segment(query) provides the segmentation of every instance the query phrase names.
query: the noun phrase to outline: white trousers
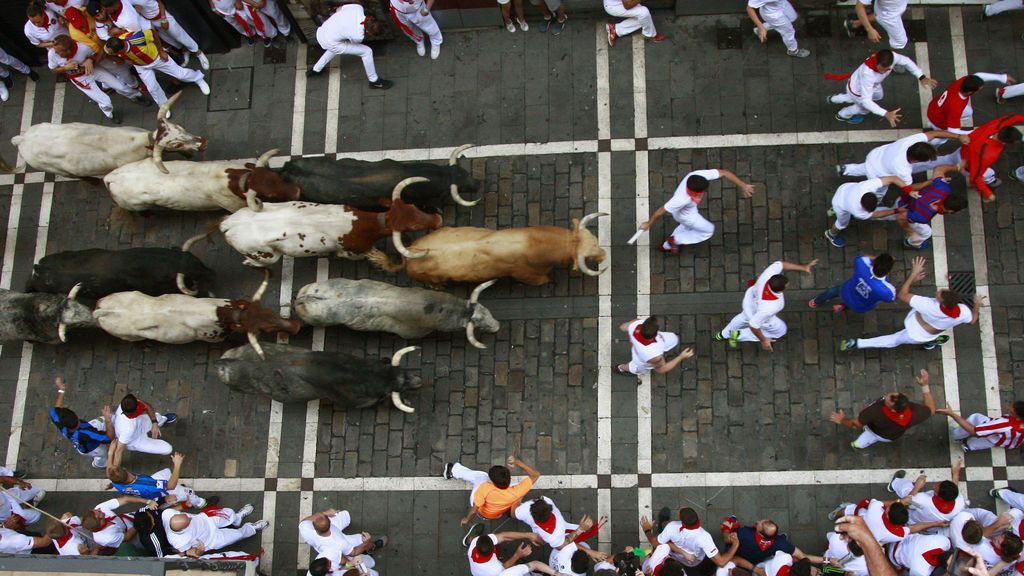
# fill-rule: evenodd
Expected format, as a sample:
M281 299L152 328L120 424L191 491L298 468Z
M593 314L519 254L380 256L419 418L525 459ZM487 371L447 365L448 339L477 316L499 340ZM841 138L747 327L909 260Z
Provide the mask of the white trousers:
M1007 86L1003 89L1003 99L1012 98L1024 95L1024 83L1020 83Z
M638 376L649 373L652 369L651 364L636 357L635 350L631 352L632 356L628 367L630 372ZM678 335L668 332L661 332L665 342L664 352L666 352L675 348L680 342Z
M938 335L929 338L925 340L917 340L912 337L906 329L891 334L870 338L866 338L857 339L857 348L893 348L907 344L914 344L919 345L928 343L936 339Z
M314 72L321 72L335 55L351 54L361 58L368 80L375 83L378 79L373 58L373 52L371 48L362 44L344 40L333 40L322 38L321 32L322 28L317 31L318 42L325 52L313 67Z
M615 34L621 37L632 33L640 29L643 36L649 38L654 37L657 33L653 19L649 10L646 6L640 5L627 9L620 5L612 6L605 5L605 11L612 16L626 19L614 25Z
M108 118L113 118L113 106L110 97L99 87L97 74L79 76L69 80L76 88L97 104L103 114Z
M461 480L472 484L472 488L469 499L470 506L474 505L473 497L478 486L485 482L489 481L489 475L485 472L472 470L456 462L453 466L451 471L452 475L455 479Z
M958 440L966 440L968 449L973 451L978 450L987 450L996 447L996 443L997 435L980 437L968 435L966 431L959 426L955 426L951 429L954 439ZM974 426L980 426L990 421L989 417L983 414L975 413L965 419ZM1013 506L1020 508L1022 506L1015 505ZM1024 499L1020 501L1024 504ZM1000 495L1004 494L1001 490Z
M984 9L986 16L993 16L1008 11L1024 9L1024 2L1021 0L998 0L996 2L986 5Z
M790 52L794 52L798 49L798 45L793 24L798 17L796 11L788 0L782 0L779 4L777 9L766 6L762 8L759 12L764 23L766 29L770 31L775 30L780 34L786 47Z
M137 98L142 96L137 79L131 72L129 66L123 63L117 63L110 59L103 59L94 69L94 75L97 80L106 87L114 90L119 94L127 98Z
M273 23L262 15L261 12L254 9L247 4L243 4L243 8L239 10L235 10L233 14L227 14L217 11L238 33L248 38L251 38L258 35L262 38L274 38L277 34L277 30Z
M148 418L141 416L130 420L134 429L131 433L130 440L126 445L126 449L132 451L162 455L169 455L172 451L172 446L167 442L161 439L154 439L149 436L152 424ZM156 413L157 425L162 428L166 421L166 417L159 413ZM122 436L119 432L117 436Z
M136 65L135 68L155 103L160 106L168 99L156 78L155 71L159 71L184 82L195 83L204 79L203 73L199 71L182 67L169 57L165 61L158 58L152 63L145 66Z
M749 327L749 318L745 312L741 311L729 323L721 332L722 337L728 339L732 331L739 330L739 341L748 342L754 342L759 340ZM784 337L788 330L788 325L776 315L763 323L761 329L762 334L767 338L772 339L776 339Z
M1024 494L1016 492L1007 488L1003 488L999 490L999 498L1003 500L1009 505L1014 508L1024 510Z
M881 437L871 431L867 426L863 426L862 432L854 442L854 446L859 449L864 449L876 443L882 442L883 443L888 443L892 441Z
M29 67L18 59L8 54L4 50L0 49L0 64L3 64L12 68L23 74L29 74L31 70ZM10 73L4 68L0 67L0 78L7 77Z
M699 212L695 211L683 221L681 221L673 231L671 236L676 245L689 245L701 243L711 238L715 230L715 225L702 216ZM667 240L663 244L663 248L667 249L671 248Z
M205 548L209 551L222 549L239 541L255 535L257 531L250 522L240 526L242 519L237 512L229 508L224 508L210 518L218 529L213 531L210 538L211 542L205 542Z
M195 53L199 52L199 47L196 41L185 31L171 14L165 10L165 19L167 23L167 28L164 28L161 21L152 21L153 28L157 31L162 41L177 48L182 48L191 53Z
M291 24L284 14L279 5L277 0L266 0L264 7L259 12L272 19L280 33L287 36L291 31ZM262 20L266 21L266 17Z
M442 35L438 26L431 13L423 16L418 10L410 13L401 12L397 10L392 6L390 9L392 19L395 23L410 40L417 44L423 43L425 34L429 38L432 45L441 45L443 41ZM422 34L418 33L418 29Z
M876 21L886 32L889 37L889 44L892 49L899 50L905 48L908 42L908 37L902 19L902 13L878 11L876 2L875 16Z
M174 495L178 502L187 502L190 507L197 508L203 503L203 499L196 495L194 491L179 481L174 489L168 490L168 493ZM159 480L169 480L172 474L172 471L169 467L152 474L152 478Z
M954 151L954 152L937 157L936 160L925 162L917 162L912 164L913 171L916 173L921 172L929 172L938 166L947 165L958 165L961 161L961 147ZM990 184L995 181L996 175L993 169L987 168L983 175L983 179L986 183Z
M837 104L849 104L837 113L844 119L848 119L855 115L869 115L873 112L861 104L861 97L857 96L850 92L848 87L844 92L834 95L830 99L831 102ZM884 97L884 91L881 84L875 86L875 88L871 96L871 100L878 101Z

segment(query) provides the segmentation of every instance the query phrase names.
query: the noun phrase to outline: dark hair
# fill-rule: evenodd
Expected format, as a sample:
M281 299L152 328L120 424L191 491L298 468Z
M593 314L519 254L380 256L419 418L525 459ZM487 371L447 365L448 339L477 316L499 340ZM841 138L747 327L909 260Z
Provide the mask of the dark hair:
M876 54L876 58L877 64L887 67L893 65L894 61L894 55L892 51L888 49L881 49Z
M591 565L590 558L586 552L581 549L577 549L571 557L570 564L570 568L574 573L581 574L587 573L590 569Z
M133 525L139 533L144 535L153 533L157 521L154 517L156 513L147 509L148 510L142 510L136 513L133 518Z
M531 515L534 520L539 523L548 521L552 515L552 506L547 501L542 498L538 498L531 504L530 509Z
M959 496L959 490L957 484L947 480L939 483L937 494L942 500L949 501L953 501Z
M979 77L975 75L968 75L963 80L960 91L965 94L972 94L980 90L984 85L984 81Z
M783 292L788 284L788 279L785 275L781 274L777 274L768 279L768 285L771 290L776 293Z
M89 0L86 6L86 10L91 16L96 16L100 13L102 9L98 1L99 0Z
M966 208L968 203L965 194L952 194L945 199L946 200L942 203L943 209L946 213L956 212Z
M940 297L939 299L942 306L949 308L955 307L961 302L960 296L952 290L949 289L945 289L940 292Z
M810 561L806 558L801 558L800 560L796 560L790 567L790 576L811 576L811 566Z
M115 53L119 53L124 49L125 45L124 41L120 38L116 37L111 37L106 41L105 46L111 51Z
M1006 532L1000 546L1000 559L1007 562L1012 562L1016 561L1024 548L1022 544L1021 538L1012 532Z
M43 2L30 2L27 7L26 12L27 17L31 18L45 14L45 8Z
M641 325L641 335L646 339L651 339L657 336L659 329L659 322L657 316L651 316L644 321Z
M680 520L684 526L691 526L695 524L699 523L699 516L693 509L688 507L684 507L679 510L679 516Z
M692 175L686 181L687 188L693 191L698 192L706 190L709 185L709 181L705 177L698 175Z
M1001 128L997 134L997 139L1003 143L1008 144L1021 141L1022 135L1019 129L1013 126L1008 126Z
M313 576L327 576L331 570L331 564L329 558L317 558L310 563L308 567L309 573Z
M907 506L901 502L897 501L888 506L887 515L890 522L897 525L905 526L909 520L909 514Z
M55 45L59 46L65 49L70 49L74 42L69 36L65 35L60 35L55 37L53 41Z
M488 474L489 479L497 488L502 489L508 488L511 482L511 474L508 468L502 465L494 465L489 469Z
M848 542L848 549L852 555L858 557L863 556L863 550L861 546L855 541L852 540Z
M979 521L972 519L965 522L961 531L961 536L965 542L975 545L980 543L983 536L983 531Z
M127 415L135 412L138 408L138 401L136 397L132 394L126 394L122 399L120 403L120 407L123 412Z
M926 142L917 142L909 147L906 155L908 160L915 162L921 162L932 161L937 158L937 152L933 146Z
M684 568L681 563L673 558L668 557L662 565L662 569L659 576L684 576Z
M642 568L642 561L633 552L620 552L614 556L612 562L614 565L618 574L626 574L631 575Z
M894 264L894 258L886 252L875 257L872 264L872 270L875 276L882 277L886 276L891 270Z
M1013 410L1018 417L1024 417L1024 401L1015 401L1012 405Z
M494 542L489 534L484 534L477 538L475 549L480 555L489 556L494 552Z
M121 0L100 0L100 4L105 8L109 8L117 6L121 4Z
M868 211L873 211L877 208L878 202L878 198L873 192L868 192L861 196L860 203L863 208Z
M59 407L55 407L54 410L61 426L70 430L76 429L79 425L80 421L76 413L67 408Z
M895 393L895 399L893 402L893 410L900 412L909 408L910 401L906 396L901 393Z

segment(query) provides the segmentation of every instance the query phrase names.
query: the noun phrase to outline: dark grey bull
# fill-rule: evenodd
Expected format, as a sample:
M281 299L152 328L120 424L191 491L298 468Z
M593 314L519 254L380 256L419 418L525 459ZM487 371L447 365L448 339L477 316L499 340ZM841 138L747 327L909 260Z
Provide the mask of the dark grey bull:
M67 327L91 327L96 325L90 309L74 300L76 294L74 289L69 295L39 293L27 294L0 289L0 342L28 341L36 343L55 344L64 341Z
M303 286L297 295L294 306L298 315L305 323L315 326L344 325L354 330L391 332L405 339L418 339L436 331L449 332L465 330L468 341L478 348L487 348L474 336L477 328L489 333L498 332L500 325L487 308L477 302L481 293L497 281L492 280L475 287L468 301L447 293L419 288L406 288L371 280L354 280L336 278Z
M425 177L428 181L409 185L402 193L402 199L426 211L434 211L441 206L448 195L457 203L464 206L474 206L480 200L466 201L460 193L478 194L480 184L464 169L458 166L458 158L471 144L454 149L447 167L427 162L399 162L394 160L366 161L347 159L332 160L324 157L299 158L289 161L277 171L285 182L297 184L300 189L300 199L309 202L329 204L340 204L368 211L385 211L387 206L381 202L389 200L397 184L410 177Z
M33 274L26 286L26 291L66 294L77 284L83 285L78 295L84 299L95 300L114 293L138 291L151 296L182 292L189 295L209 294L217 275L194 255L176 248L132 248L124 250L91 249L56 253L43 258L33 267Z
M403 412L411 413L415 410L403 402L401 393L421 387L420 375L399 367L402 355L419 348L411 346L400 349L393 356L390 363L360 358L337 352L319 352L281 344L262 344L265 359L261 359L249 345L226 351L217 362L217 373L221 381L234 390L245 393L264 395L283 403L304 402L315 399L327 400L342 408L368 408L388 399Z

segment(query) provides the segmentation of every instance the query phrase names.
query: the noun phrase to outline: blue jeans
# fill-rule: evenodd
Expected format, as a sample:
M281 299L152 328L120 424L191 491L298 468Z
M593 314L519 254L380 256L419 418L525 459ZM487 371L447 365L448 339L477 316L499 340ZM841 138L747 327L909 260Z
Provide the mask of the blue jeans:
M824 291L817 295L814 299L816 306L820 306L830 300L841 297L842 283L828 288Z

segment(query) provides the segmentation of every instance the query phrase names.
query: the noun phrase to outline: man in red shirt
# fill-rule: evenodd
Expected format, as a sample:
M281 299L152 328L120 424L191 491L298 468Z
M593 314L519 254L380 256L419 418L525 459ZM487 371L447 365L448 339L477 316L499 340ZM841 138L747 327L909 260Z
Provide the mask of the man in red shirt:
M1024 422L1021 417L1024 413L1024 401L1016 401L1008 406L1006 415L998 418L992 418L980 413L972 414L965 418L955 412L949 407L939 409L935 412L945 415L953 419L951 426L953 437L962 443L964 451L974 451L990 449L997 446L1010 450L1018 448L1024 441Z
M978 72L967 76L962 77L954 82L943 92L930 101L927 111L927 118L931 128L953 132L959 134L969 134L970 130L962 129L963 122L972 116L971 96L981 90L986 82L1000 82L1004 84L1016 82L1007 74L994 74ZM936 146L944 143L947 139L935 139L930 142Z
M1022 135L1016 124L1024 123L1024 114L1009 114L988 122L973 130L969 136L969 142L954 152L937 158L933 161L914 164L914 171L918 172L932 169L942 165L958 165L967 177L968 184L977 190L985 202L994 201L996 197L992 189L1002 184L991 167L998 159L1006 145L1022 141Z

